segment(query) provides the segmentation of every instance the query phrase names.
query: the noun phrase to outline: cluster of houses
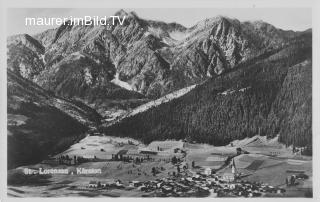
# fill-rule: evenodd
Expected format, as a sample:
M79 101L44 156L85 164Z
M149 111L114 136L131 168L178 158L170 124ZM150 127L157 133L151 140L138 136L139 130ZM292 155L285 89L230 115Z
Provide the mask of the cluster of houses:
M61 155L57 157L50 157L47 159L42 161L42 163L52 165L77 165L83 163L97 160L97 158L95 155L91 155L75 156L71 157L68 155Z
M231 197L235 196L240 197L259 197L269 193L276 194L283 194L286 190L282 188L278 188L261 183L254 183L246 181L241 181L233 158L229 160L229 164L222 174L218 174L210 168L206 168L201 171L196 172L189 170L186 162L174 156L171 160L171 163L177 167L177 172L173 172L173 175L168 173L168 177L146 181L130 181L128 185L125 186L122 182L118 180L110 184L97 182L94 184L89 184L89 187L97 189L98 188L104 189L105 188L114 188L123 189L128 188L135 189L138 191L145 192L148 196L159 197L214 197ZM192 162L192 168L196 167L194 162ZM119 155L123 153L121 151Z
M144 149L139 149L139 151L138 152L134 152L127 150L124 149L119 151L111 156L111 160L113 161L117 161L130 162L137 163L150 162L158 160L163 160L168 162L172 161L172 159L171 155L163 156L163 158L158 158L160 157L154 158L158 153L160 150L156 151L146 148L142 148ZM184 151L178 148L176 148L175 150L174 148L174 153L181 153L176 155L181 156L179 157L174 156L173 158L177 161L178 161L186 155Z
M128 150L121 150L116 153L117 154L112 154L111 160L114 161L132 162L135 163L142 163L146 161L154 161L155 159L150 157L149 153L141 153L141 151L139 155L139 153L128 153Z
M302 172L296 175L287 176L286 179L286 186L293 186L298 185L298 181L296 180L300 180L303 179L301 180L308 179L309 177L309 176L305 174Z
M90 181L88 185L88 188L98 189L101 188L99 189L112 188L118 188L120 189L125 187L121 181L119 180L114 180L116 181L106 182L94 181Z
M240 197L259 197L268 193L279 194L283 194L286 190L282 188L278 188L265 184L259 183L255 183L244 181L234 181L232 182L224 180L222 176L218 176L217 174L211 174L207 175L203 173L196 173L191 176L182 176L176 177L172 176L165 178L141 182L139 181L130 181L128 186L125 186L119 179L111 183L91 182L89 183L88 187L98 189L106 189L115 188L119 189L132 188L142 192L149 193L149 196L158 197L227 197L231 197L235 196Z
M128 185L124 185L119 179L111 183L94 182L90 182L88 186L89 188L98 189L125 189L129 188L144 192L149 196L156 197L231 197L235 196L240 197L259 197L268 193L279 194L283 194L286 190L282 188L278 188L260 183L254 183L246 181L241 181L237 175L238 174L234 160L230 164L227 170L231 170L221 175L215 173L212 169L208 168L198 172L193 172L187 169L189 167L179 159L173 157L171 161L177 168L181 166L186 167L183 169L178 169L177 173L170 175L164 178L146 181L130 181ZM192 167L194 167L194 163L192 163Z

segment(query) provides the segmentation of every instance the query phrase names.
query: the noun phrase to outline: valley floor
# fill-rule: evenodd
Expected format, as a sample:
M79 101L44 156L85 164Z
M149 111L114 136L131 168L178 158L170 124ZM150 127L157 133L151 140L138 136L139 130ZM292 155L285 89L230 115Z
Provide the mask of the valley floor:
M102 197L136 197L147 196L151 197L176 196L193 196L232 197L230 196L247 197L257 196L266 197L308 197L312 191L312 161L311 157L292 154L290 148L286 148L275 140L268 140L264 137L257 136L239 141L234 141L230 145L218 147L204 144L188 143L181 141L155 141L147 146L133 139L102 136L87 136L64 152L38 164L16 168L8 171L8 195L14 197L63 197L67 196ZM60 174L42 175L38 173L39 169L68 169L68 174ZM77 164L56 161L59 157L68 155L72 160L75 156L85 158L83 162ZM307 178L297 177L294 185L286 185L286 178L293 175L298 176L302 174ZM78 168L99 171L95 174L79 173ZM238 176L236 181L229 179L233 175L231 166L235 164L235 169ZM26 168L30 169L35 174L28 175L24 174ZM115 154L122 155L123 160L115 159ZM172 163L172 157L178 158L177 162ZM241 148L242 152L237 154L237 148Z

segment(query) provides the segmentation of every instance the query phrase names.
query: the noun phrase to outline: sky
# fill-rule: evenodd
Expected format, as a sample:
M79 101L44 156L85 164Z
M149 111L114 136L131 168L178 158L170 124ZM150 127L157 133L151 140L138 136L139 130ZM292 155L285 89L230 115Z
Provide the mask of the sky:
M191 27L198 22L207 18L211 18L220 15L232 18L235 18L241 21L250 21L261 20L271 24L279 28L286 30L302 31L312 27L312 12L311 8L167 8L134 8L136 9L125 8L124 11L135 11L139 17L146 19L159 20L166 22L177 22L187 27ZM95 16L109 16L114 14L121 8L41 8L9 8L7 11L7 35L22 34L22 33L35 34L57 26L25 26L25 17L32 17L37 18L44 17L57 17L61 18L65 17L69 18L70 16L74 17Z

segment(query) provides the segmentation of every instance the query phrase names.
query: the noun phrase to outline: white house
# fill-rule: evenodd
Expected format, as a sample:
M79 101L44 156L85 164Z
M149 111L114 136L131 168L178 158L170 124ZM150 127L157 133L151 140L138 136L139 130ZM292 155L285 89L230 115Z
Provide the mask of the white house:
M211 175L212 173L212 169L207 167L206 169L205 167L204 174L207 175Z
M95 181L90 181L88 187L91 188L97 188L98 187L98 183Z

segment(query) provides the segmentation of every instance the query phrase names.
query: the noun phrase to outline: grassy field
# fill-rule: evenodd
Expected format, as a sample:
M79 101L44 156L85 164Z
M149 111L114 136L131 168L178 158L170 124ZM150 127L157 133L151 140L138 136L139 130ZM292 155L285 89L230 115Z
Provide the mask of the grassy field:
M94 191L88 191L86 188L90 181L111 182L115 180L121 180L125 186L128 186L130 181L148 181L167 177L169 173L177 172L177 168L171 164L170 160L172 156L183 157L182 153L174 153L174 148L179 148L185 150L187 154L184 159L191 172L201 172L207 167L215 169L223 168L217 172L222 175L227 171L228 166L224 167L225 161L228 157L236 155L236 149L238 146L251 153L238 155L234 158L237 171L246 175L241 179L256 182L263 182L273 186L285 187L285 178L293 174L289 171L302 171L309 176L309 180L301 180L297 186L288 188L288 192L282 195L285 197L302 196L312 189L312 161L306 157L299 157L295 158L290 153L290 148L279 147L272 147L272 140L265 142L266 146L260 145L261 149L265 151L265 155L261 152L255 153L253 148L250 140L237 141L233 146L226 146L216 147L204 144L198 144L184 143L180 141L159 141L153 142L149 145L145 145L140 142L126 138L94 136L88 136L57 156L64 155L72 156L95 155L99 160L92 162L82 163L81 165L71 166L62 165L56 166L45 164L38 164L25 167L40 168L67 168L75 173L77 168L92 168L101 169L101 174L93 174L89 175L83 174L65 175L61 174L46 176L46 179L41 179L44 183L40 183L39 179L32 179L14 175L13 173L22 172L23 166L9 171L8 178L16 183L9 184L8 195L13 197L38 196L46 197L69 196L98 197L107 197L130 196L134 197L141 196L145 193L136 189L119 189L115 188L106 190ZM126 162L110 160L112 155L124 150L129 154L134 156L139 155L141 149L157 150L158 147L165 148L156 155L149 155L154 160L137 164ZM276 149L279 150L280 155L278 157L267 155ZM154 166L160 172L154 177L151 171ZM190 168L193 160L196 166L195 168ZM271 194L267 197L273 197Z

